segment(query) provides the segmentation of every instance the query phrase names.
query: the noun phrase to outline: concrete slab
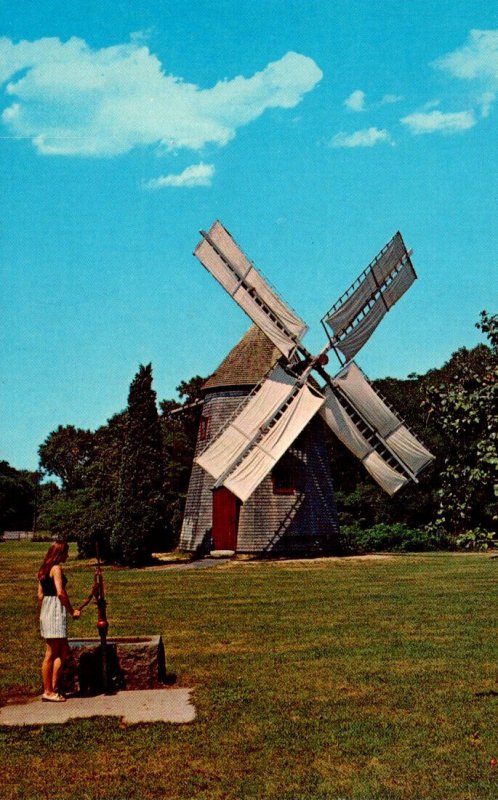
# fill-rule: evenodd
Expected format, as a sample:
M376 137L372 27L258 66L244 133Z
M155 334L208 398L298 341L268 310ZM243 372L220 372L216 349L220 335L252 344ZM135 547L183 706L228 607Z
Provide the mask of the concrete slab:
M190 699L191 690L187 688L167 688L124 691L111 695L100 695L92 697L72 697L61 703L42 702L41 697L22 705L6 705L0 709L0 725L9 726L38 725L64 723L70 719L97 716L114 716L122 718L123 722L131 724L150 722L188 723L195 719L196 711Z

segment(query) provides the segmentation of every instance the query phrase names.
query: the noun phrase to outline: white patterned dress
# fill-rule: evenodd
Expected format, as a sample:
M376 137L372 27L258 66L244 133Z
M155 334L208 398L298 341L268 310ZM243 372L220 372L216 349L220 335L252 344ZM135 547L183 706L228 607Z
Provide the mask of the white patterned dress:
M49 576L47 576L40 581L43 592L43 598L40 613L40 634L42 638L46 639L67 638L67 612L57 595L54 579ZM66 585L67 579L63 575L63 584Z

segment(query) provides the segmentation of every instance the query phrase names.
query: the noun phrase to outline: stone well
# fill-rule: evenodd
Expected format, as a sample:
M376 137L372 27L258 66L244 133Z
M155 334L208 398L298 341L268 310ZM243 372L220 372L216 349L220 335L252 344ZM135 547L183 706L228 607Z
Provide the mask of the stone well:
M106 646L107 668L107 691L160 688L166 681L166 664L164 648L161 636L109 637ZM83 638L79 639L69 639L70 655L64 667L63 682L65 693L89 695L102 693L104 689L102 677L102 647L100 639Z

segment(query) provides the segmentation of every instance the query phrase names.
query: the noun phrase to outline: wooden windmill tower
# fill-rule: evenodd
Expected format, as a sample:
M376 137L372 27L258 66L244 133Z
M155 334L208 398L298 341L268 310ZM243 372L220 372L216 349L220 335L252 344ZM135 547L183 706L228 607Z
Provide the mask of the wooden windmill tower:
M331 552L338 530L333 491L324 444L323 423L329 426L342 443L358 458L377 483L391 496L416 477L434 459L372 386L353 359L384 316L417 278L400 232L396 234L321 320L328 339L320 354L313 356L300 342L308 327L274 291L217 220L193 253L256 324L222 364L205 386L206 394L179 546L188 550L216 549L258 553L283 552ZM335 351L343 367L333 378L324 370L330 349Z

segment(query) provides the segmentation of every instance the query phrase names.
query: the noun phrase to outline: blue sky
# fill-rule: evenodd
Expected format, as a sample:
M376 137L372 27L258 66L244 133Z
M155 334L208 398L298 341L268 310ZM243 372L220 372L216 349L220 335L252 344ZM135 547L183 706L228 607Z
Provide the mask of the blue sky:
M481 341L474 325L482 308L496 312L498 17L496 4L474 1L322 0L116 0L112 3L23 0L23 4L2 3L0 16L1 212L1 412L0 456L18 468L36 469L38 447L58 424L94 429L126 405L128 387L140 363L152 362L158 399L174 397L177 384L195 374L209 374L249 327L247 318L192 256L200 230L219 218L280 293L311 326L304 343L313 351L325 343L319 319L399 228L411 249L419 279L382 323L356 359L371 378L406 375L440 365L459 347Z

